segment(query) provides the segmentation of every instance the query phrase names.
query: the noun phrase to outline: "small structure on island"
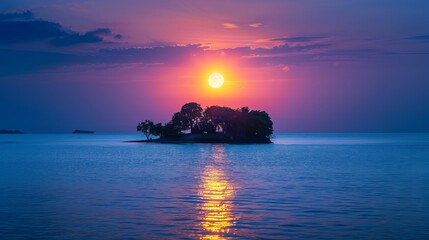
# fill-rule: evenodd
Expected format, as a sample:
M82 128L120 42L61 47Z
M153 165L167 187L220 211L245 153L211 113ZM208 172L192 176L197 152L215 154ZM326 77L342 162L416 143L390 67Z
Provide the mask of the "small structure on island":
M160 123L155 123L149 120L138 123L137 131L141 132L146 136L146 140L136 142L182 143L271 143L270 139L273 133L273 123L268 113L264 111L256 110L251 110L247 107L243 107L238 109L233 109L228 107L214 106L210 106L203 110L199 103L191 102L182 106L181 110L173 114L172 119L168 122L164 124Z

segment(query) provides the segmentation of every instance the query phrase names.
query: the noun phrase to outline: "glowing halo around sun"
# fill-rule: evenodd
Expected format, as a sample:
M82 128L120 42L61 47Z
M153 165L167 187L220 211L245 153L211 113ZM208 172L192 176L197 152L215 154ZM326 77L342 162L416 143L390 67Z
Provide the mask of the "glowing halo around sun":
M220 88L224 83L224 77L219 73L215 72L210 75L208 79L209 85L213 88Z

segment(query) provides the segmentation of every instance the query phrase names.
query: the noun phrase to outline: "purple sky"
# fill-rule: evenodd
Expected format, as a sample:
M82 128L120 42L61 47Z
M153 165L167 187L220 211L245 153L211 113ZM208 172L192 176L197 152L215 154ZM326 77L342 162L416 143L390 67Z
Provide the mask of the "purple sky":
M49 0L2 0L0 4L0 129L18 129L28 132L70 132L75 129L88 129L100 132L134 132L137 122L146 119L165 122L186 102L196 101L204 105L247 106L268 111L274 120L275 132L429 132L429 2L424 0L398 1L389 0L309 1L270 0L206 1L197 0L179 1L167 0L163 1ZM225 77L225 86L217 90L207 88L207 77L212 72L221 72Z

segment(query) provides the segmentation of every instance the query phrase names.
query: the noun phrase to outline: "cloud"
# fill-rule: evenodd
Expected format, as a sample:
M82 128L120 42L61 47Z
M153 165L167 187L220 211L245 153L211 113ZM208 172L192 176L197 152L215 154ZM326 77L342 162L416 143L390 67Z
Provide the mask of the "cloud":
M245 47L225 49L212 50L199 44L192 44L190 45L176 45L149 47L124 47L116 46L112 48L104 48L95 53L91 51L87 53L83 52L79 52L79 54L67 53L55 53L51 51L11 50L0 50L0 56L10 56L12 57L0 59L0 76L19 74L31 72L37 72L46 69L52 69L56 67L64 67L95 66L100 65L111 66L115 66L140 63L145 65L154 64L163 64L159 66L181 66L185 65L190 61L200 58L209 58L212 56L227 56L236 57L247 63L257 66L267 64L271 64L275 65L309 61L316 54L330 45L324 44L314 44L303 46L290 46L286 44L278 47L268 48L255 48ZM81 43L83 41L101 41L97 38L101 34L111 34L108 30L99 29L89 33L88 36L81 35L74 39L62 40L61 44L65 45ZM288 68L283 68L284 72Z
M256 58L262 58L275 57L282 56L294 53L295 54L299 54L308 53L313 50L319 50L331 46L330 44L322 44L316 43L318 44L312 44L301 46L291 46L287 44L282 45L269 48L258 48L242 47L223 50L229 54L233 54L238 55L243 57Z
M161 63L171 65L179 65L185 62L193 56L202 54L206 48L199 44L193 44L189 45L172 45L168 46L148 47L115 48L111 49L101 49L97 57L96 62L103 63L111 61L117 63L127 63L131 62L135 63L137 62L150 64L153 63Z
M240 27L236 24L232 23L223 23L222 26L227 29L236 29Z
M0 21L0 44L7 44L27 42L32 42L57 37L64 36L68 34L61 29L60 25L56 23L38 20L32 21Z
M253 24L249 24L248 26L254 28L258 28L262 26L262 23L251 23Z
M34 19L34 15L33 13L29 11L24 11L26 12L8 13L0 13L0 21L4 21L19 20L29 20Z
M0 56L11 56L7 58L0 58L0 76L6 76L27 73L33 73L42 72L48 69L52 70L59 67L59 72L70 67L77 71L84 68L90 68L96 71L101 68L110 67L128 66L139 64L164 67L171 66L175 67L186 66L190 62L200 59L210 59L214 56L218 57L226 56L238 59L248 66L260 67L269 65L276 67L285 72L290 71L290 65L313 63L316 62L345 62L366 60L372 57L381 56L386 52L376 49L343 49L341 50L335 49L335 45L314 43L316 44L300 45L298 46L285 44L280 46L269 48L256 48L244 47L212 50L199 44L185 45L177 45L146 47L126 47L114 46L111 48L103 48L95 52L91 51L87 53L83 52L79 52L79 54L69 53L55 53L51 51L9 50L0 49ZM94 34L108 33L105 31L97 30Z
M289 66L288 66L284 64L280 64L279 66L281 70L285 72L289 72L290 70Z
M222 26L227 29L235 29L240 28L240 25L235 23L223 23ZM262 23L258 23L260 22L256 23L253 23L245 25L242 25L242 26L254 28L258 28L262 26Z
M414 36L406 38L406 39L411 40L417 40L427 42L429 42L429 35L420 35L418 36Z
M230 56L254 67L267 65L280 66L281 71L289 71L290 65L320 61L354 61L383 54L382 52L372 49L361 49L339 50L333 42L319 41L329 37L319 35L282 37L278 38L269 38L264 41L275 43L265 47L256 48L246 47L229 48L213 50L199 44L181 45L169 42L154 42L141 47L131 47L126 43L111 45L104 45L122 39L122 35L113 33L109 28L100 28L87 32L81 33L70 30L57 23L35 18L32 12L27 12L0 14L0 48L1 44L30 43L37 41L47 44L45 51L33 51L30 44L21 50L15 46L10 50L0 49L0 56L11 56L0 61L0 76L30 72L36 72L55 67L104 66L123 66L131 64L162 64L162 66L184 66L187 62L202 58ZM53 46L59 48L74 46L83 44L94 44L94 48L88 49L87 53L84 47L77 55L71 52L67 53L61 49L56 54ZM231 23L223 23L224 27L230 29L239 28L239 24ZM262 23L257 22L242 26L255 28L260 27ZM419 40L425 36L419 36Z
M277 46L256 48L246 47L229 48L213 50L200 44L180 45L176 43L162 42L156 42L140 47L131 47L125 43L113 45L95 45L100 50L93 52L96 48L92 48L87 52L81 51L77 54L60 51L56 55L54 50L44 51L16 50L0 51L1 56L14 56L0 61L0 76L10 75L29 72L37 72L56 67L65 68L71 67L79 69L85 66L91 66L95 71L97 67L116 66L129 66L133 64L164 66L184 66L189 62L204 58L228 56L241 61L249 66L263 66L270 65L276 67L285 72L289 71L291 65L318 62L340 62L357 61L381 55L385 52L375 49L339 49L334 43L317 41L328 37L314 35L312 36L301 36L278 38L270 38L266 41L277 41ZM122 39L121 35L112 33L109 28L101 28L83 33L79 33L65 30L58 24L40 20L21 20L21 22L34 22L41 21L48 26L43 25L45 30L40 31L40 27L36 32L47 39L47 43L57 47L64 47L90 43L97 44ZM14 19L21 18L28 19L29 14L12 16ZM0 44L5 41L0 34ZM33 36L32 39L41 38ZM6 18L11 19L12 15ZM27 30L26 37L29 35ZM5 22L14 22L8 20Z
M68 46L87 43L97 43L104 42L108 40L117 40L122 38L122 36L118 34L113 34L109 28L101 28L81 34L70 30L66 29L57 23L35 18L33 13L29 11L19 13L6 13L0 14L0 44L30 43L37 41L42 41L46 40L50 44L54 46Z
M153 47L136 47L128 48L100 49L98 52L73 54L74 53L56 53L45 51L17 50L10 50L0 49L0 56L10 56L10 58L0 57L0 77L31 72L36 72L57 67L69 67L90 66L96 69L97 66L114 66L138 63L142 63L148 65L169 65L178 66L184 64L193 56L202 54L205 48L198 44L193 45L175 46Z
M98 43L102 42L106 40L106 38L110 37L114 39L121 39L122 37L121 35L117 34L113 34L110 29L106 28L100 28L83 34L75 33L70 34L66 35L63 37L56 38L51 40L50 43L55 46L69 46L86 43Z
M327 37L317 36L295 36L297 37L292 37L274 38L270 40L273 41L281 41L289 43L299 43L310 42L326 38Z

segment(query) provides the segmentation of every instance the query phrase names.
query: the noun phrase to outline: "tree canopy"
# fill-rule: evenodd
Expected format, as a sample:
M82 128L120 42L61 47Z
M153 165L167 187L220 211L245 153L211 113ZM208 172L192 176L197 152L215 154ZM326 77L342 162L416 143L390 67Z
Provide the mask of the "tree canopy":
M160 138L180 137L188 133L193 134L222 134L232 139L240 140L249 139L269 139L273 133L273 123L268 113L264 111L256 110L251 110L247 107L243 107L238 109L233 109L228 107L216 106L210 106L203 110L199 103L191 102L183 105L180 111L173 114L172 119L168 122L164 124L159 123L155 124L152 121L146 120L138 124L137 130L142 132L148 140L152 136L160 136Z

